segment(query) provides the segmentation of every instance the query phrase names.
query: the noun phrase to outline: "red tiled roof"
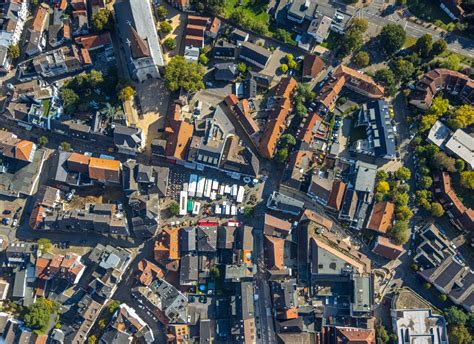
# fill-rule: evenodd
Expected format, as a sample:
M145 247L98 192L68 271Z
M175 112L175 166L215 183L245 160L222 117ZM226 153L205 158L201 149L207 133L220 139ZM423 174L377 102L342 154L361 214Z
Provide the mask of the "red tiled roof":
M303 77L314 78L318 76L324 68L325 67L325 63L324 62L320 57L312 55L311 55L304 57L303 68Z
M397 259L400 254L404 252L404 250L402 246L393 243L387 238L382 236L378 236L376 243L372 251L377 254L386 258L391 259Z
M332 188L327 205L329 207L330 207L340 211L341 207L344 195L346 188L346 184L340 180L334 180Z
M279 270L285 268L284 261L284 244L285 240L281 238L277 238L272 236L264 235L265 241L265 249L267 261L268 266L270 270L276 269Z
M75 39L76 43L81 44L84 49L91 50L102 47L106 45L110 45L111 43L111 38L109 32L104 32L106 33L86 35L78 37Z
M39 32L41 32L44 28L46 18L48 15L48 10L42 6L41 5L37 7L37 9L32 25L32 31Z
M34 143L30 141L24 140L22 140L16 144L15 149L15 158L25 161L30 161L31 152L33 151L34 147Z
M113 160L98 158L91 157L89 163L89 178L97 180L115 182L120 182L120 171L121 163L117 160Z
M154 280L158 278L163 278L164 274L162 270L157 266L149 261L145 259L143 259L139 261L138 266L138 271L140 271L139 277L138 278L140 282L141 283L146 286L148 286Z
M211 24L209 31L212 33L217 33L221 25L221 20L219 18L215 17L214 17Z
M207 26L208 23L210 19L209 17L205 17L190 15L188 15L187 22L187 24L196 25Z
M192 124L181 119L181 107L177 104L173 104L171 107L171 114L169 117L169 124L167 128L166 126L165 132L167 135L167 142L165 150L165 155L167 156L176 158L181 160L185 160L185 157L188 146L192 136L193 136L194 129Z
M394 214L395 208L393 203L389 202L377 202L373 207L372 212L370 216L369 221L367 228L381 233L387 233L392 224L394 218Z

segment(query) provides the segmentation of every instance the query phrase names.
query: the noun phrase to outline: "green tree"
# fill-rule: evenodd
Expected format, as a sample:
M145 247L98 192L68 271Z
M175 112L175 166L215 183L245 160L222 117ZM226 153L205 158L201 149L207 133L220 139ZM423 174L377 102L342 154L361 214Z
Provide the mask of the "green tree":
M410 235L410 231L408 225L408 223L404 221L398 221L394 224L393 224L390 230L390 235L396 244L402 245L408 242Z
M219 279L220 277L220 269L215 265L213 266L209 269L209 271L210 275L215 279Z
M109 30L111 29L113 25L113 21L111 11L105 8L104 9L100 9L97 13L93 14L91 18L91 23L92 29L96 32L100 32L104 30Z
M46 136L42 136L38 138L38 144L40 147L44 147L48 142L48 138Z
M60 97L62 101L62 103L66 113L73 114L71 113L75 112L80 99L78 95L75 92L75 91L69 88L63 87L60 92Z
M7 57L11 60L18 59L16 58L20 57L20 49L18 45L19 44L9 45L7 52Z
M287 146L292 146L296 145L296 141L295 137L291 134L289 133L285 133L287 134L282 135L280 141L281 139L282 145L286 147Z
M287 73L289 68L287 64L281 64L279 68L282 73Z
M461 186L467 189L474 189L474 171L464 171L460 173L460 182Z
M440 301L444 302L447 301L448 298L446 294L440 294L438 297Z
M203 78L204 76L205 70L203 66L195 62L186 61L183 56L174 56L169 62L165 69L164 79L166 88L170 91L177 91L181 86L185 91L195 92L204 88Z
M200 54L199 58L199 62L203 65L207 65L209 61L208 57L204 54Z
M420 187L424 189L426 189L430 188L433 182L432 178L429 176L424 176L420 179L419 183Z
M163 44L168 50L174 50L176 47L176 40L170 37L164 40Z
M107 325L106 320L104 319L100 319L98 322L98 326L100 330L104 330Z
M118 96L118 97L122 102L131 100L135 96L136 92L134 88L131 86L126 86L119 91Z
M433 40L431 35L429 34L424 34L424 35L417 39L417 40L415 44L415 49L419 55L426 58L427 57L431 54L433 46Z
M378 180L387 181L388 177L388 173L384 170L378 170L376 174L376 179Z
M299 101L296 101L295 112L298 117L301 118L307 114L308 112L307 108L306 108L300 98Z
M38 239L37 243L39 247L43 252L47 252L51 249L52 245L51 241L49 239L45 238L41 238L39 239Z
M462 172L465 168L465 164L464 160L460 159L456 159L455 163L455 167L457 172Z
M172 216L177 216L179 213L179 207L178 203L173 201L169 204L168 209Z
M446 319L446 320L450 326L456 325L460 325L464 326L467 322L468 318L467 314L461 309L455 306L451 306L444 311L444 315Z
M472 343L473 339L471 335L466 327L462 325L457 325L455 326L451 326L449 329L449 342L452 344L468 344Z
M119 306L120 304L121 303L117 300L111 300L111 301L108 306L107 309L109 313L114 313Z
M64 141L60 143L60 149L67 152L71 151L72 148L70 143Z
M307 102L312 102L316 97L316 96L315 92L312 91L311 86L307 83L299 83L297 86L297 94Z
M436 217L441 217L444 215L444 211L443 207L440 203L436 202L433 202L431 205L431 214Z
M288 44L296 45L296 43L292 37L292 34L288 31L284 29L280 28L278 28L275 32L273 37L285 43L290 43Z
M392 55L401 49L406 39L406 33L402 26L397 24L387 24L382 30L378 37L382 50L388 55Z
M459 56L455 55L456 54L452 54L448 56L448 57L441 61L440 65L442 68L446 68L451 70L458 71L460 68L460 64L461 60L460 60Z
M423 288L428 290L429 289L432 287L431 283L427 282L423 283Z
M88 337L87 340L87 344L95 344L97 343L97 339L95 335L92 335Z
M368 53L364 51L359 51L354 57L353 62L358 66L356 67L362 68L367 67L370 63L370 57Z
M427 190L419 190L415 192L416 198L416 204L421 207L429 211L431 210L431 201L432 195L431 191Z
M395 174L397 179L405 181L408 181L411 177L411 170L406 167L402 167L398 169Z
M24 317L25 325L33 330L38 334L44 334L48 331L49 324L51 317L58 309L58 305L53 301L42 297L37 299L35 303L28 307L27 311Z
M395 195L394 193L393 200L394 202L397 207L407 206L409 201L409 195L406 193L396 193Z
M161 5L156 8L156 13L157 17L161 20L165 19L168 15L168 11L167 10L163 5Z
M363 43L363 33L357 30L352 30L349 28L344 35L341 40L339 47L338 54L342 57L344 57L348 55L354 51L359 49L362 45Z
M448 111L449 107L449 103L448 99L443 99L442 97L438 96L436 97L435 97L430 107L427 112L428 114L438 116L436 117L440 117L442 116Z
M244 208L244 215L247 217L251 217L253 216L255 212L255 208L251 206L247 206L245 207Z
M194 2L198 4L198 7L197 5L198 10L206 12L214 15L221 12L223 9L225 4L225 0L198 0Z
M447 42L443 39L439 39L433 43L432 52L433 55L439 55L446 51L447 49Z
M172 25L168 22L166 21L164 21L160 23L160 31L165 35L169 34L173 29Z
M439 170L451 172L455 172L456 171L455 164L455 159L452 158L446 155L446 153L440 151L440 152L435 153L431 162L433 166Z
M413 217L413 212L407 207L409 206L400 206L402 207L398 207L396 211L396 219L400 221L407 221Z
M379 344L386 344L388 343L390 338L388 333L384 326L379 322L378 321L375 327L376 335L376 343Z
M239 72L241 75L245 75L246 74L248 69L246 64L242 62L240 63L239 63L237 67Z
M352 18L349 25L349 29L354 30L356 30L364 33L365 32L367 31L368 27L368 20L361 18L353 17L355 18Z
M394 61L391 66L394 74L397 79L401 81L405 81L410 80L413 75L415 71L415 67L414 67L413 63L405 59L400 58Z
M459 107L453 112L449 114L447 122L448 126L455 130L461 128L465 128L474 124L474 107L470 105L466 104Z
M277 161L282 163L285 162L288 157L289 152L287 147L279 148L276 154L275 158Z
M376 71L374 76L374 80L379 83L383 85L385 88L385 93L388 95L393 95L395 92L396 81L394 73L389 69L388 68L384 68Z
M376 190L377 192L383 194L381 195L385 195L390 191L390 187L388 182L383 180L381 180L377 183L376 188Z

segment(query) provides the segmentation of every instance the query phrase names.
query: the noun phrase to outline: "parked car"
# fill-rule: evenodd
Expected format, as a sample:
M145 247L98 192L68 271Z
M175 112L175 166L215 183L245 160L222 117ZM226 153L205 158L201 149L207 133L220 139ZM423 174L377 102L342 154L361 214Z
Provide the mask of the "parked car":
M9 210L5 209L3 212L4 216L5 215L11 214L11 210Z

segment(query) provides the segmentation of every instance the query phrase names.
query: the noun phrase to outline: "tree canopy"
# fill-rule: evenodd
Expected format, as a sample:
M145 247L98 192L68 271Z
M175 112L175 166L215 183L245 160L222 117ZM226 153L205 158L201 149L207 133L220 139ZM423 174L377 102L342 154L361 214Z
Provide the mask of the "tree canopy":
M136 93L135 89L131 86L126 86L120 90L118 96L118 98L122 101L126 101L130 100L134 97Z
M374 80L383 85L385 89L385 93L388 95L392 95L395 93L396 79L394 74L391 69L387 68L383 68L376 71L374 76Z
M379 37L379 41L382 49L387 55L391 55L395 53L402 48L406 38L406 33L402 26L398 24L387 24L382 30L378 37Z
M169 204L168 209L170 211L171 215L176 216L179 214L179 207L178 203L173 201Z
M438 217L442 217L444 214L444 210L443 206L439 203L437 202L433 202L431 205L431 212L433 216Z
M35 333L39 334L43 334L47 332L52 315L58 310L58 305L54 301L40 297L35 303L28 307L27 311L24 317L24 319L26 326L34 330Z
M453 112L448 115L447 124L454 130L458 129L462 129L474 124L474 107L470 105L466 104L456 108Z
M461 309L455 306L451 306L444 311L444 315L446 319L447 322L451 325L465 325L468 319L468 317L466 313Z
M203 66L195 62L186 61L183 56L174 56L165 68L165 72L164 79L166 88L171 91L177 91L181 87L187 91L194 92L198 91L204 88L203 78L204 76L205 70Z
M109 30L112 28L113 24L113 17L111 11L106 8L102 9L101 9L96 13L92 15L91 22L92 29L96 32L100 32L104 30Z
M7 54L8 58L12 60L18 58L20 55L20 49L18 45L19 44L14 44L16 45L11 45L8 47Z
M411 170L406 167L402 167L398 169L395 174L398 179L401 180L407 181L408 180L411 178Z
M348 28L343 36L340 44L340 48L338 52L340 56L346 56L352 52L359 49L362 45L363 41L363 33L367 30L368 26L367 20L358 18L353 18L350 23Z
M410 230L408 226L408 223L404 221L398 221L394 224L393 224L390 230L390 235L396 244L402 245L409 241L410 234Z
M424 57L428 57L431 53L433 48L433 44L432 35L429 34L425 34L420 37L417 40L415 44L415 49L420 56Z
M353 60L356 65L360 68L362 68L367 67L370 63L370 57L368 53L364 51L360 51L354 56Z
M460 173L460 183L462 187L469 189L474 190L474 171L464 171Z

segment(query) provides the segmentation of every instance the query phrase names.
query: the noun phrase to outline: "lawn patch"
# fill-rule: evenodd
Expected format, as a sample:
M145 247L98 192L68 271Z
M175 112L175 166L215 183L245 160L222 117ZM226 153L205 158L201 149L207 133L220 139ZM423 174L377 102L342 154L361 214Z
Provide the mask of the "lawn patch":
M409 48L415 44L417 40L415 37L407 36L406 37L403 47L404 49Z
M225 0L224 15L228 19L237 8L243 8L244 13L253 20L262 24L268 25L269 19L267 12L268 1L264 0L259 0L253 5L250 0L245 0L240 2L240 5L238 0Z

